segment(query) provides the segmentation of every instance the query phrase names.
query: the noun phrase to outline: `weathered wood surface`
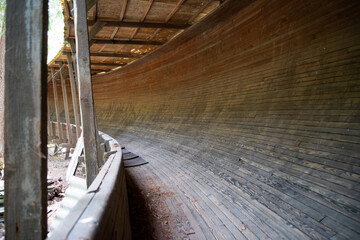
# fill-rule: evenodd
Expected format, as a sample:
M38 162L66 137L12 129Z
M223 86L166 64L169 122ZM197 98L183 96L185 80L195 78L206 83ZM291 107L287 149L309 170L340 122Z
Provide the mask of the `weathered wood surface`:
M55 110L56 121L58 126L57 128L59 132L58 133L59 141L61 142L64 140L63 131L61 131L61 127L60 112L60 104L59 104L57 82L55 76L54 77L55 73L54 68L51 68L52 78L52 87L54 96ZM62 71L59 71L59 75L60 73Z
M141 156L151 164L128 170L138 179L146 177L157 179L159 186L166 186L173 194L166 203L171 208L179 211L196 231L195 236L211 239L357 239L360 235L360 149L360 92L359 70L360 60L360 30L359 2L338 0L332 1L280 1L242 1L228 0L214 14L146 57L117 71L94 77L94 93L99 126L132 152Z
M90 41L90 53L110 53L116 55L118 59L109 59L104 56L97 55L92 55L91 64L95 62L112 63L124 62L126 64L130 63L134 60L116 54L130 54L135 53L139 56L145 55L157 48L157 46L170 40L186 28L198 21L220 5L220 0L193 0L189 1L179 0L172 1L134 0L131 1L123 0L116 2L110 0L96 2L96 7L87 6L88 10L87 20L89 28L89 38L98 41L95 45L94 41ZM75 38L73 15L71 9L73 8L71 2L66 2L63 6L65 26L65 37L70 44L65 44L63 50L68 51L72 48L70 40ZM66 61L66 56L63 54L58 56L49 65L49 67L56 67L55 61ZM117 66L107 68L102 71L93 71L90 73L95 74L117 68ZM98 40L114 40L116 44L111 41L107 41L103 42ZM94 0L90 0L87 4L94 4ZM134 40L132 41L118 41L120 40Z
M62 239L131 239L131 234L129 222L128 203L124 167L121 159L122 155L120 145L108 135L104 134L102 136L109 142L110 150L116 152L111 155L96 178L91 185L86 194L78 203L71 212L50 236L49 240Z
M80 111L84 141L84 155L86 164L87 186L90 186L98 173L98 150L97 135L96 122L94 108L94 104L92 92L92 84L90 70L89 41L88 34L86 6L85 0L74 0L74 19L76 39L75 41L76 45L77 67L77 76L79 84Z
M74 76L73 72L73 63L72 58L70 53L66 53L67 57L69 73L71 90L72 99L74 116L76 128L76 134L77 138L79 138L81 133L80 126L80 115L79 113L77 93L76 89Z
M65 78L61 70L60 73L61 82L63 101L64 105L64 109L66 124L67 141L69 144L73 144L73 138L71 130L70 121L69 109L67 93L65 82ZM60 68L64 67L63 66L62 62L61 64L60 62ZM69 151L69 148L68 149Z
M5 166L5 239L30 239L45 239L47 232L47 190L46 186L47 172L47 68L46 64L47 50L47 39L46 34L48 26L47 15L47 2L39 0L29 1L14 0L7 1L6 18L5 94L4 134L5 138L4 152Z

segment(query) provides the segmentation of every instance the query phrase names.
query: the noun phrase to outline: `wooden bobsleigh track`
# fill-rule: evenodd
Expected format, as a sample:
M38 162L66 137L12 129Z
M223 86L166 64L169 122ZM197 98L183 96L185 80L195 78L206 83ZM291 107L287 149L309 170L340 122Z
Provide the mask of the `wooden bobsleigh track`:
M134 180L151 179L172 196L165 201L172 214L184 217L180 221L186 231L174 230L174 234L189 234L189 238L215 239L355 239L360 237L360 187L359 182L360 166L360 104L360 64L360 38L359 3L355 1L240 1L229 0L213 14L158 50L122 69L108 74L94 77L94 95L99 128L117 139L119 143L134 153L142 156L150 164L127 170Z
M121 145L150 163L125 170L142 192L149 181L161 190L153 194L155 199L160 194L166 197L158 206L165 206L176 224L171 226L173 238L208 239L360 239L360 13L360 2L343 0L325 1L265 0L249 1L227 0L212 13L148 55L120 69L105 74L93 76L93 88L98 128L116 139Z

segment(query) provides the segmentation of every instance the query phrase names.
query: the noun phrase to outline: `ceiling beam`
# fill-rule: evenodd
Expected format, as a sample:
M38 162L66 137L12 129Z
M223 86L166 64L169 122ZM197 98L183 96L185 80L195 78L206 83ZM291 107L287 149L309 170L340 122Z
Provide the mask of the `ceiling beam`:
M125 40L98 40L94 39L93 42L93 44L111 44L128 45L151 45L156 46L165 44L163 43L165 42L151 41L143 41Z
M189 24L181 24L183 25L165 23L161 23L141 22L133 22L113 21L101 21L100 19L97 21L88 20L88 26L92 26L95 24L101 24L99 23L105 24L102 26L111 27L119 27L138 28L159 28L178 29L184 29L190 26ZM68 23L69 25L73 25L73 21L69 19Z
M127 0L122 0L122 8L120 14L120 21L122 21L125 15L127 4Z
M90 56L97 57L108 57L125 58L140 58L145 55L138 54L126 53L120 53L102 52L90 52ZM62 54L71 53L71 51L63 51Z

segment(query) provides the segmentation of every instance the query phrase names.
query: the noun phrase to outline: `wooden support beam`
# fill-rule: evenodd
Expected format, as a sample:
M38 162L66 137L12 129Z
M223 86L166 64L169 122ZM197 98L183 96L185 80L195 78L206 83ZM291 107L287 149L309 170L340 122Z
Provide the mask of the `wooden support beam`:
M181 6L186 0L179 0L179 1L172 10L166 18L165 20L165 24L167 24L169 21L177 11L178 11ZM156 30L150 38L149 40L150 40L154 39L157 34L158 34L161 29L162 28L157 28Z
M59 141L62 142L63 140L63 134L60 119L59 115L60 107L58 97L57 87L57 83L55 77L55 72L54 68L51 68L52 77L53 89L55 105L56 117L57 125L58 129L58 133Z
M5 185L5 238L22 240L29 239L45 239L47 232L47 99L47 69L46 64L47 52L48 6L47 1L39 0L26 1L20 0L7 1L6 16L5 70L4 133Z
M75 79L78 89L78 94L79 92L79 83L77 70L76 66L77 62L77 56L76 51L75 40L73 39L68 39L68 41L70 44L70 46L73 58L73 66L75 75Z
M102 26L111 27L118 27L137 28L154 28L179 29L184 29L190 26L191 25L185 24L179 25L175 24L163 23L141 22L132 22L112 21L102 21L99 19L96 21L88 21L88 25L90 26L94 26L98 24L105 24ZM68 22L69 25L73 25L73 23L70 19Z
M86 3L86 12L90 10L94 5L95 7L95 3L96 4L98 0L87 0Z
M59 67L59 70L55 73L56 72L50 74L47 80L48 82L52 81L53 78L56 80L60 78L60 71L64 71L64 69L62 68L60 69ZM56 68L58 67L51 66L48 65L48 69L50 67L50 72L51 70L51 68Z
M149 0L144 12L142 18L141 17L140 22L143 22L145 19L153 3L153 0ZM135 37L135 36L137 33L139 29L138 26L133 32L130 38L128 39L131 40Z
M156 46L165 44L163 43L165 42L151 41L142 41L124 40L93 40L93 44L112 44L129 45L151 45Z
M65 77L64 77L62 72L60 71L61 82L63 98L64 106L65 118L66 122L66 126L68 143L72 144L72 133L71 129L69 113L69 109L67 95L65 80ZM61 69L63 66L63 65L61 62L60 65ZM70 149L68 148L66 149L68 149L67 151Z
M106 22L103 22L97 21L91 28L89 31L89 39L90 43L91 41L96 34L106 25Z
M127 6L127 2L129 1L125 0L122 0L122 6L120 14L120 16L119 20L122 21L125 15L126 10Z
M92 91L92 87L90 67L89 42L88 33L86 4L84 0L74 0L74 17L77 55L77 68L79 84L80 111L84 142L84 153L86 166L87 186L89 187L98 173L98 158L97 160L98 153L97 132L93 98Z
M124 66L128 63L123 63L107 62L97 62L91 61L90 65L106 66ZM64 64L60 61L55 61L55 64L60 64L60 66L64 66L68 67L68 64Z
M53 137L53 131L52 124L50 118L50 105L49 96L49 92L47 92L47 113L48 129L48 136L51 140Z
M74 114L76 128L76 132L77 138L79 138L81 133L80 126L80 118L78 105L77 98L76 90L75 81L73 73L73 64L70 52L66 54L67 57L69 73L71 90L72 99Z
M108 57L125 58L140 58L144 55L139 54L125 53L120 53L102 52L90 52L90 56L93 57ZM69 53L65 51L64 51L63 53Z
M203 5L188 21L187 23L190 24L192 24L195 19L213 2L213 0L206 0L208 1L204 4Z

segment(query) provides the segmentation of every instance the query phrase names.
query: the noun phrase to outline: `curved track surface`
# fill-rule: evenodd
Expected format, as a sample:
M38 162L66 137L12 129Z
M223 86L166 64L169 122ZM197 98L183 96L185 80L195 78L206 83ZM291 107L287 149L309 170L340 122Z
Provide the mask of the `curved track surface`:
M150 55L115 72L96 76L93 81L96 111L100 130L116 138L123 146L147 160L150 164L128 169L128 173L142 191L151 183L157 191L152 198L160 195L159 208L164 206L175 224L172 235L176 238L223 239L354 239L360 237L359 167L360 155L359 145L360 141L360 86L359 82L360 40L359 3L355 1L264 1L242 1L228 0L214 13Z

